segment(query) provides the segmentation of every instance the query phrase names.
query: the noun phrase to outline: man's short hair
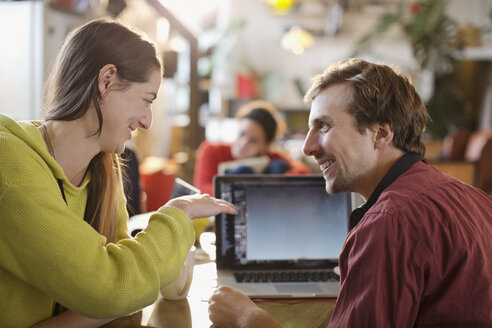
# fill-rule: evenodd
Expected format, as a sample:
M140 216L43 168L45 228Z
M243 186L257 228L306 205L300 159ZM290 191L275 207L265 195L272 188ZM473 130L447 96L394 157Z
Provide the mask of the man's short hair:
M347 110L354 120L354 124L360 133L364 134L366 129L376 123L389 123L394 132L393 145L405 152L414 152L425 156L425 146L422 141L422 137L426 123L430 119L425 106L411 82L410 78L387 65L371 63L360 59L351 58L331 65L321 74L314 77L312 85L306 94L304 100L311 103L324 89L337 84L345 83L349 86L347 94Z

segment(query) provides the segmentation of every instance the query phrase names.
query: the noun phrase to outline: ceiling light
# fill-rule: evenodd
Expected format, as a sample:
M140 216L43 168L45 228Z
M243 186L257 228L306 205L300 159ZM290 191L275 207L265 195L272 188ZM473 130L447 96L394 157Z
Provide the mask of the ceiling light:
M286 50L292 51L294 54L299 55L303 53L305 49L311 47L314 43L314 39L312 35L309 31L305 30L298 26L292 26L289 31L284 34L281 41L282 47Z

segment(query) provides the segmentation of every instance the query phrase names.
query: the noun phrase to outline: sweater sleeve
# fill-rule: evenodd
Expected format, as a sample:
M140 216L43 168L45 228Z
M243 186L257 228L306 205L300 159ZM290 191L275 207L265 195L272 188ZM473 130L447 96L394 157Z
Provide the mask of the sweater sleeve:
M0 170L0 219L2 226L0 230L0 266L12 275L41 291L66 307L83 315L96 318L112 317L125 315L149 305L157 298L160 289L177 278L187 253L195 238L191 221L183 211L170 207L162 207L151 218L147 228L134 238L125 238L116 243L106 243L106 239L79 217L69 210L61 197L57 183L49 169L32 150L19 144L20 149L8 154L11 158L4 161ZM15 158L15 154L23 154L21 158Z
M127 200L123 191L122 180L121 183L120 181L121 185L119 196L118 213L118 240L129 238L130 238L130 236L128 232L128 224L129 214L127 208Z

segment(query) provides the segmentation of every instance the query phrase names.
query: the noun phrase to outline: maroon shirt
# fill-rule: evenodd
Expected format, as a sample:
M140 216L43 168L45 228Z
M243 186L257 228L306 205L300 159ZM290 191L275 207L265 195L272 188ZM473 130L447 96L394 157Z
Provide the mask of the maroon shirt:
M340 255L341 289L329 327L492 327L492 198L480 190L460 182L442 173L424 161L418 161L386 187L357 225L350 232Z

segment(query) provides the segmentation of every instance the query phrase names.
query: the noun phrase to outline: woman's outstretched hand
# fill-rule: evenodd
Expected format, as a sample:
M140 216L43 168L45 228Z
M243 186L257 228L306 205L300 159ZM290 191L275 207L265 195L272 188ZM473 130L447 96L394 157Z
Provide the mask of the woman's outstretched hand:
M184 211L191 219L198 218L202 218L216 215L220 213L237 214L233 204L229 203L229 202L212 197L207 194L199 195L184 196L172 199L165 205L178 208Z

